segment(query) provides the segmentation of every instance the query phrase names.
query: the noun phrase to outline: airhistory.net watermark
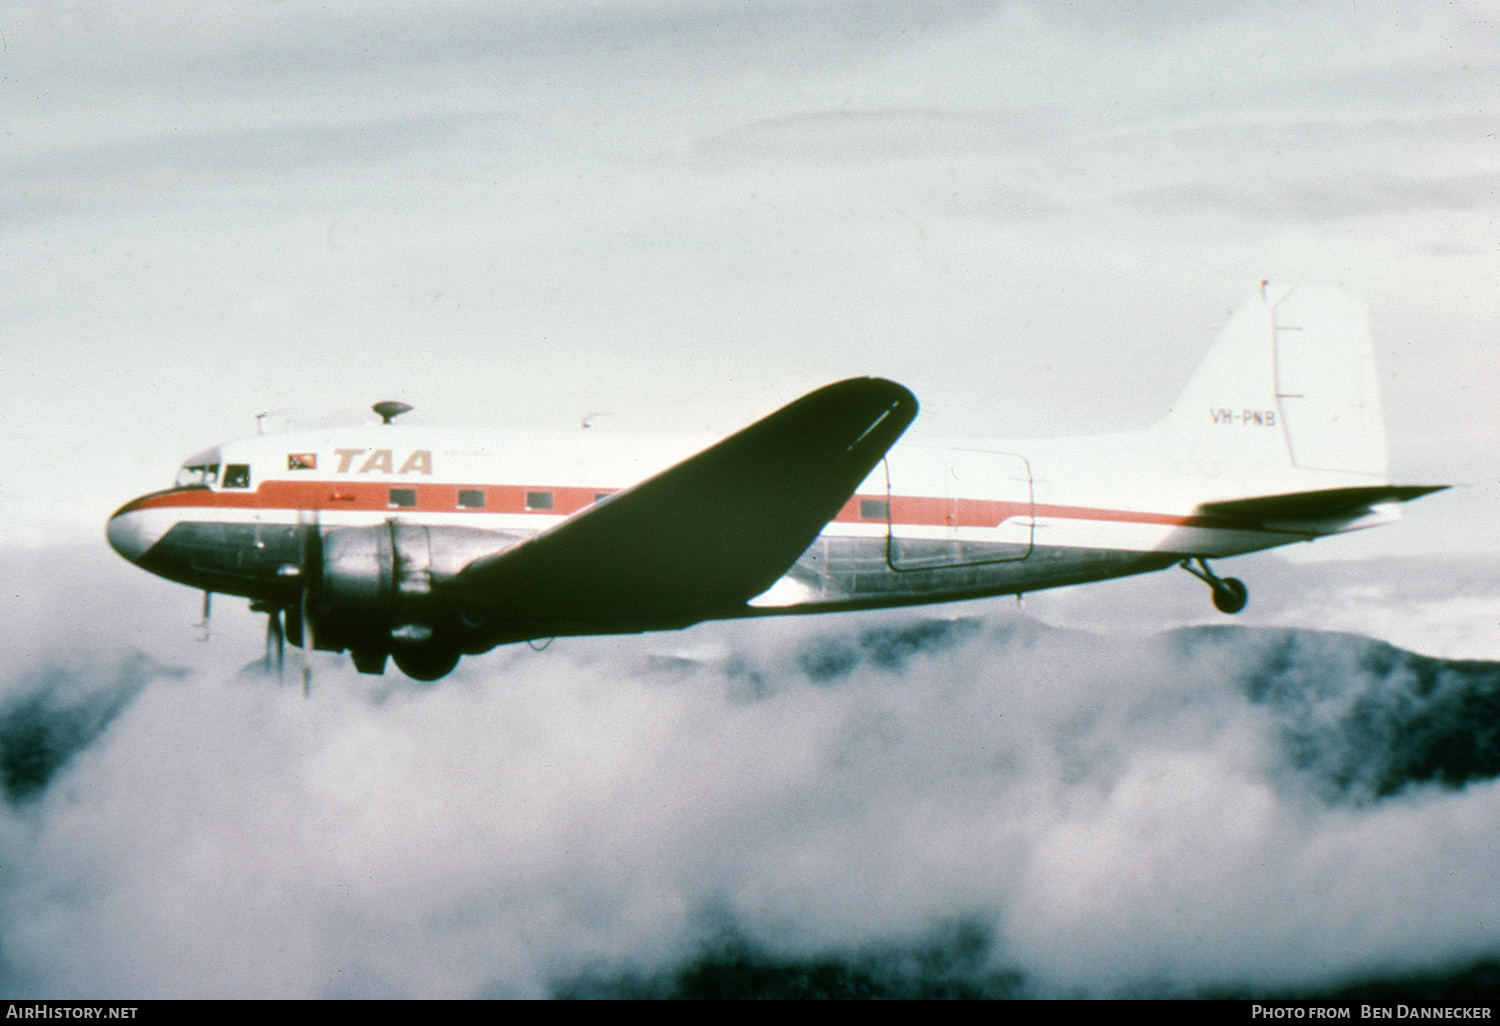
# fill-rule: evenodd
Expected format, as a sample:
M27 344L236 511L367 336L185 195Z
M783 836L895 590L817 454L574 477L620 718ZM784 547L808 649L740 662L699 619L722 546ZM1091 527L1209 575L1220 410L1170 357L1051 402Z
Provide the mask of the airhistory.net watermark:
M10 1019L134 1019L139 1006L111 1005L69 1005L40 1002L22 1002L18 1003L8 1003L5 1018Z

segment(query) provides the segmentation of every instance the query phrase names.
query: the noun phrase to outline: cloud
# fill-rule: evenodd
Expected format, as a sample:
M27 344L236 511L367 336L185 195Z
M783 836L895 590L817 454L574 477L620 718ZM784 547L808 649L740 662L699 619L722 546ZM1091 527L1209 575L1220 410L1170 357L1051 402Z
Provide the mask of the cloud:
M1239 189L1202 183L1181 185L1137 192L1131 199L1145 208L1158 213L1179 212L1192 207L1220 208L1258 219L1283 219L1311 221L1369 215L1384 212L1461 211L1496 205L1500 189L1500 174L1474 174L1415 181L1380 175L1362 175L1336 180L1252 184Z
M0 972L11 994L41 996L455 997L739 992L1015 995L1323 992L1359 981L1466 972L1500 946L1489 854L1500 838L1490 723L1500 681L1494 664L1427 660L1357 637L1282 630L1197 629L1142 637L1058 630L989 603L982 619L889 615L730 624L643 638L563 639L541 654L520 646L470 660L437 687L355 675L339 660L317 659L313 696L237 669L260 653L254 618L230 616L210 645L175 640L191 628L133 624L123 605L100 615L96 636L34 629L27 668L5 674L0 721L61 742L49 770L12 793L0 817ZM144 656L110 644L133 636Z
M136 652L103 668L53 663L10 682L6 690L20 694L0 711L0 787L8 800L18 805L38 795L77 752L91 745L149 681L171 678L173 671L157 664L142 653Z

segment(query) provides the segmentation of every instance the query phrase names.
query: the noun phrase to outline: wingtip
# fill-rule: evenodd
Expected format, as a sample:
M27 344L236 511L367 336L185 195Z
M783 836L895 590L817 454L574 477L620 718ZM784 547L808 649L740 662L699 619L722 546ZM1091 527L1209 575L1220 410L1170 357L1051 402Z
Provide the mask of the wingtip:
M811 394L825 393L840 390L857 394L860 398L884 403L892 407L902 406L911 408L914 416L920 405L914 393L903 385L892 380L874 376L867 376L847 379L832 384Z

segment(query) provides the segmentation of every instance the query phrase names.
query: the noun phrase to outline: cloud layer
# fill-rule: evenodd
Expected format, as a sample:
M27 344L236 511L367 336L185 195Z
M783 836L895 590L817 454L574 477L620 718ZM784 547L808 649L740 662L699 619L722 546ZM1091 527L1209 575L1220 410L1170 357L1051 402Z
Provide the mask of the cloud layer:
M232 627L206 647L162 631L149 656L109 640L148 637L128 614L100 618L97 640L37 629L0 683L0 735L8 798L0 817L0 947L7 993L51 997L449 997L703 992L725 973L768 994L817 972L827 992L1155 995L1324 993L1362 981L1460 973L1497 956L1500 916L1491 873L1500 827L1493 727L1500 691L1498 664L1427 659L1351 635L1202 627L1136 638L1053 629L993 603L983 618L841 617L734 625L642 638L559 641L542 654L520 646L472 660L435 688L355 675L342 662L318 661L313 694L235 669L257 652L255 634ZM118 587L96 574L101 603Z

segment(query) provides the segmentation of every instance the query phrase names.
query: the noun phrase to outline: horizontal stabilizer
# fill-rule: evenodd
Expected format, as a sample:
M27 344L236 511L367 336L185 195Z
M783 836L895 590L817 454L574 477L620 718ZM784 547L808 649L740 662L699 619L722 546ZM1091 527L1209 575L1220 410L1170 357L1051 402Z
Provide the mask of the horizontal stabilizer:
M1390 486L1386 485L1340 488L1255 497L1233 500L1204 503L1197 508L1200 513L1268 524L1283 522L1306 522L1336 520L1356 520L1372 512L1372 507L1384 504L1407 501L1444 489L1449 486Z
M916 416L918 401L905 387L882 379L862 378L835 383L811 393L694 456L625 491L616 494L514 548L474 562L441 587L490 636L522 638L589 630L596 623L613 631L678 626L726 613L764 591L787 572Z

